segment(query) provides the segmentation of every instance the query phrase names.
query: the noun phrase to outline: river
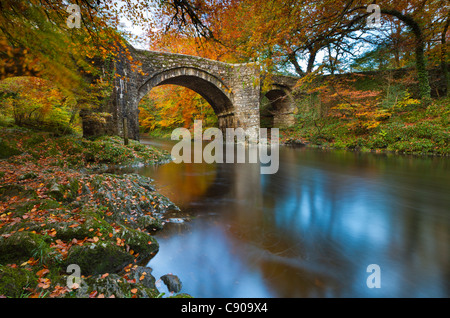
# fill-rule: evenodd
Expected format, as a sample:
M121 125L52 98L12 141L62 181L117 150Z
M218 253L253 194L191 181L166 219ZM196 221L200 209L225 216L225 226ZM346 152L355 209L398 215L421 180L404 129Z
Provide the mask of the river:
M136 168L132 171L153 178L159 192L167 196L181 208L182 212L171 216L164 229L155 235L160 245L160 251L148 264L156 278L168 273L176 274L183 283L182 291L196 297L420 297L450 297L450 162L448 158L418 157L303 148L281 147L279 169L276 174L261 175L259 164L176 164L172 162L160 166ZM144 138L141 142L170 150L175 142ZM379 282L379 288L370 288L368 282ZM367 270L370 264L379 265L376 271Z

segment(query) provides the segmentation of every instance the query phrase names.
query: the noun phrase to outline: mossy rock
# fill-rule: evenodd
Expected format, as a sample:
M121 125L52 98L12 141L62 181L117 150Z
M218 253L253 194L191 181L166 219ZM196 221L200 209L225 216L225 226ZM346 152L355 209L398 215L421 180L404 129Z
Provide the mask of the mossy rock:
M170 292L179 293L182 287L182 283L178 276L171 274L167 274L162 276L161 275L161 279L167 287Z
M25 186L16 184L9 184L0 187L0 201L3 197L4 200L5 198L17 196L21 198L38 199L37 195L35 191L31 189L27 189Z
M64 185L59 183L56 179L50 181L47 185L48 192L47 193L50 197L58 201L64 201L69 202L74 200L78 195L79 181L73 178L69 179L69 183Z
M48 138L48 134L44 133L36 133L31 135L31 138L27 139L25 142L25 143L28 147L32 148L46 141L46 138Z
M61 203L55 200L51 199L45 199L41 201L40 209L43 210L57 209L57 208L61 207Z
M148 267L139 266L135 266L137 267L132 268L130 272L126 276L130 279L134 279L145 287L156 291L157 290L156 285L156 281L155 277L150 273L152 273L152 269Z
M98 228L104 234L113 232L113 228L109 223L104 220L97 218L93 216L87 216L85 222L81 224L72 222L62 222L58 224L54 225L52 223L52 227L56 229L56 238L60 239L64 241L70 241L75 238L81 240L87 237L92 238L96 235ZM76 224L80 224L74 228L70 226Z
M50 199L46 199L44 200L34 200L12 204L10 206L5 212L12 212L12 215L16 218L21 218L20 222L13 222L5 224L0 228L0 234L8 234L21 229L25 229L29 232L40 232L41 230L50 229L55 227L55 223L50 223L45 226L42 226L42 222L37 222L31 218L22 219L23 216L31 210L38 204L40 204L40 209L47 210L47 214L57 214L61 212L55 208L60 207L60 203Z
M0 139L0 159L6 159L13 156L21 154L21 150L20 152L18 149L11 147L4 142Z
M26 173L18 177L18 180L21 181L29 179L34 179L38 177L36 173L32 172L27 172L29 173Z
M149 191L153 191L152 192L156 191L154 187L151 183L153 182L153 179L146 177L144 177L138 174L128 174L130 175L126 175L126 177L134 178L134 181L141 187Z
M27 260L33 256L37 251L39 249L46 245L46 244L42 237L36 234L26 231L21 232L17 232L13 234L8 237L0 237L0 264L8 264L13 263L17 264Z
M86 279L86 283L87 287L81 289L77 294L77 298L85 298L91 293L95 291L97 296L103 294L107 298L113 296L117 298L125 298L128 293L129 295L131 289L129 285L125 279L116 274L111 274L104 278L99 275Z
M64 263L65 265L76 264L81 267L81 274L86 276L89 275L94 275L104 273L112 273L117 272L124 268L128 264L133 263L134 258L131 254L127 252L121 247L107 243L102 242L97 244L89 244L82 246L73 246L70 250L67 258Z
M60 201L64 200L64 193L65 189L64 186L59 184L56 180L52 180L47 186L48 190L47 195L52 198L58 201Z
M73 296L77 298L86 298L93 294L95 298L102 295L106 298L112 297L119 298L129 298L133 296L140 298L156 298L159 294L156 288L152 288L142 283L137 275L132 277L135 279L136 283L131 283L127 281L127 279L116 274L110 274L104 278L101 274L86 278L81 280L80 288L78 288ZM149 274L147 276L155 278ZM131 277L127 278L131 280Z
M9 207L4 211L7 212L12 212L14 215L14 217L21 217L32 209L35 205L39 203L39 200L29 200L31 201L22 202L18 202L10 204Z
M31 270L29 271L23 268L13 268L6 266L0 265L0 295L13 298L21 298L24 294L24 289L30 285L35 283L36 277Z
M178 294L168 297L169 298L192 298L194 297L190 295L185 293L182 293Z
M7 224L0 228L0 234L4 235L8 235L13 232L15 232L22 229L22 230L26 228L28 232L32 232L34 231L36 232L42 230L43 228L41 225L41 223L37 223L33 221L23 220L25 221L23 221L19 223L14 223Z
M151 215L145 215L137 219L136 223L137 223L139 227L143 228L150 232L160 230L163 228L163 224L160 218L149 216Z
M142 232L138 230L124 229L120 236L125 242L125 244L129 246L135 253L140 253L137 261L148 260L157 253L159 249L159 245L154 237L146 233Z

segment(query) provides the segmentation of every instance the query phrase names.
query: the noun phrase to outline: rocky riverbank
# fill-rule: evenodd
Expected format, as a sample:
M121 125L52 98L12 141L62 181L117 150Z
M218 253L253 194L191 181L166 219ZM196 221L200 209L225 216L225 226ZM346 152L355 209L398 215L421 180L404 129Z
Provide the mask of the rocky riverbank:
M145 265L158 251L158 243L151 234L163 227L164 214L179 210L169 199L158 193L152 185L151 179L136 174L118 175L99 172L112 165L157 164L170 158L168 153L132 141L125 147L117 137L105 137L95 141L90 141L75 137L57 137L49 134L15 129L2 129L0 136L0 296L7 297L160 297L161 293L154 284L157 280ZM174 274L162 278L172 292L180 292L181 284Z

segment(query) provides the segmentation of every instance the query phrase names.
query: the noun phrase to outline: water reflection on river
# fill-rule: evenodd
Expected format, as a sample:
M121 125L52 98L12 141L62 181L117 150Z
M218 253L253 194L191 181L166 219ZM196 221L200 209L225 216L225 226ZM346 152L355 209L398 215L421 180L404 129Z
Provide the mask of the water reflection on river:
M190 222L170 224L156 236L160 244L160 251L149 263L155 277L171 272L179 276L183 283L182 291L197 297L450 297L450 176L448 159L381 155L281 147L279 171L273 175L260 175L259 164L180 164L170 163L157 167L146 167L134 170L141 174L153 178L159 190L180 206L183 212L193 218ZM366 271L368 264L378 264L381 269L381 288L369 289L365 283L370 274ZM171 142L143 140L143 143L150 143L170 149Z

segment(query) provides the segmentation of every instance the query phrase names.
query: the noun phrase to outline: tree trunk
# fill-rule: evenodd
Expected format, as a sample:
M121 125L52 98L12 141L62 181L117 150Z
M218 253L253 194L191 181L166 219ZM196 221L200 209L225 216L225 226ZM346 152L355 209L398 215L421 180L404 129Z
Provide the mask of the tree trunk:
M307 69L306 73L308 74L311 73L314 66L315 58L316 58L317 50L314 48L309 49L309 51L310 54L308 60Z
M450 17L447 17L447 20L441 35L441 68L443 73L444 79L444 84L446 88L446 96L450 96L450 78L446 61L447 57L446 34L450 25Z
M426 68L426 64L424 52L425 52L425 43L422 30L419 24L409 15L405 15L397 10L389 9L381 9L381 13L393 16L397 18L406 24L412 31L415 36L415 61L419 84L419 88L420 98L426 103L430 101L431 97L431 88L430 88L428 72Z
M289 60L294 67L296 71L297 74L301 77L302 77L312 72L314 65L315 60L317 53L317 49L313 48L308 48L309 54L308 62L306 72L303 71L297 60L295 52L293 53L288 54L288 56Z
M296 58L296 56L295 52L293 53L288 54L289 61L291 62L295 69L297 73L300 77L303 77L305 74L301 68Z
M124 145L128 145L129 144L128 135L128 124L127 119L125 116L123 119L123 133Z

